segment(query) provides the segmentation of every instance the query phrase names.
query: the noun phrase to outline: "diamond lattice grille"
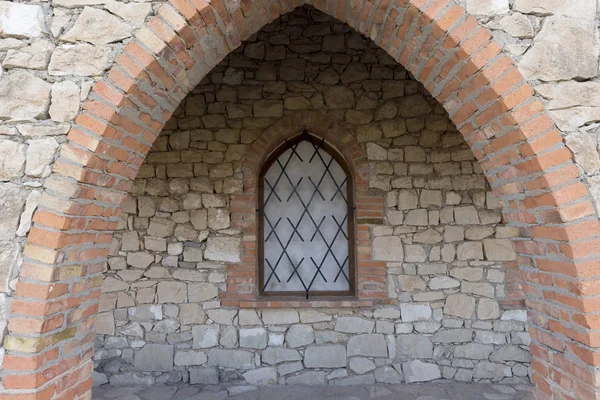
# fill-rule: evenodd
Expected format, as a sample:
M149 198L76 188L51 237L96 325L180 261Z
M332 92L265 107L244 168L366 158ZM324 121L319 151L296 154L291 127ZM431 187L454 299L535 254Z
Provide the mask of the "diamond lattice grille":
M310 140L302 140L289 148L276 159L264 176L263 230L264 234L264 292L315 292L348 291L350 287L348 231L348 204L347 175L337 161L317 142Z

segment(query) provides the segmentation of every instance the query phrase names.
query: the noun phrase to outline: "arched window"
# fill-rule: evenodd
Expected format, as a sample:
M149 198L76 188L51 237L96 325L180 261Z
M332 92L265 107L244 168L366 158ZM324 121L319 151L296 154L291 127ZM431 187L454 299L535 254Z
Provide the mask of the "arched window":
M267 158L259 177L259 210L258 238L259 286L261 294L267 296L328 296L355 295L355 248L353 182L352 173L343 157L325 140L304 132L291 140L287 140Z

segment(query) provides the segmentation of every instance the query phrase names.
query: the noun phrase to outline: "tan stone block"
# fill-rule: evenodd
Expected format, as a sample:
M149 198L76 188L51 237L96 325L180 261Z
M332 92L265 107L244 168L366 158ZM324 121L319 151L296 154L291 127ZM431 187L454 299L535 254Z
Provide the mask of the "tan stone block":
M140 304L153 304L155 301L155 295L156 291L155 288L141 288L137 290L136 299L136 301Z
M118 293L102 293L99 300L99 308L98 310L100 313L104 311L110 311L115 309L116 307L117 300L118 296Z
M403 261L404 257L402 241L399 237L393 236L381 236L373 239L373 257L375 260L388 261Z
M479 224L480 223L478 214L476 209L472 206L466 206L464 207L455 207L454 212L455 220L457 224L462 225Z
M241 239L234 237L208 237L206 248L204 255L207 260L230 262L240 262L240 249Z
M157 288L158 302L159 304L170 303L184 303L187 299L187 285L182 282L168 281L158 282Z
M19 221L23 207L26 201L27 191L20 185L9 183L0 183L0 210L2 210L2 217L0 220L0 241L12 241L16 236ZM2 156L2 152L0 150L0 157ZM0 164L3 160L0 158Z
M95 46L88 44L77 44L75 45L64 45L56 48L52 55L48 70L50 75L57 76L71 75L86 76L97 76L102 74L108 66L109 56L112 49L108 46Z
M208 222L207 224L210 229L219 230L229 228L230 224L230 215L228 210L224 208L208 208Z
M462 282L461 287L461 292L483 296L490 298L494 298L494 288L491 284L484 282Z
M470 260L480 260L484 259L483 254L482 244L479 242L465 242L467 243L462 243L458 245L457 252L457 259L461 261Z
M0 2L0 36L9 36L21 38L37 37L46 31L43 9L40 5L31 5L24 3L16 3L5 1Z
M428 226L428 214L427 210L423 209L419 209L415 210L409 210L405 219L405 225L414 226Z
M598 74L597 60L600 43L593 19L575 19L558 16L546 17L542 28L535 38L534 44L523 57L519 65L519 69L527 79L539 79L545 81L567 80L575 78L591 78ZM557 53L562 55L556 58ZM590 5L594 2L586 2Z
M425 189L421 191L420 200L420 204L421 208L434 208L436 207L441 208L442 204L442 192L438 190L425 190Z
M409 292L421 290L426 290L426 283L421 277L412 275L401 275L397 277L398 287L401 291L405 292Z
M511 261L516 260L516 255L512 241L509 239L486 239L483 241L486 257L487 260L494 261Z
M566 144L573 153L575 158L575 162L581 166L587 174L593 174L600 169L600 156L597 150L597 138L592 140L592 136L587 132L577 132L569 134L565 139ZM600 116L600 100L599 102L599 114ZM598 93L600 94L600 89Z
M44 70L48 64L52 50L54 49L54 45L50 42L45 40L40 40L27 47L18 49L12 49L8 51L2 65L5 68L22 68L36 70Z
M5 119L25 119L44 118L47 112L50 102L50 97L51 85L31 73L20 70L4 76L0 82L0 118ZM5 157L0 157L0 159L5 159Z
M190 302L201 302L214 299L218 296L218 290L216 284L206 283L190 283L188 286L188 297Z
M152 10L150 3L123 3L119 1L109 0L104 5L105 8L113 14L118 16L137 27L142 26L146 17Z
M102 335L102 334L107 335L111 335L111 336L115 334L115 323L114 316L112 312L107 312L105 313L101 313L97 314L96 319L94 326L97 334Z
M206 319L206 314L202 308L200 304L192 303L188 303L179 305L179 317L181 325L190 325L203 324Z
M467 319L471 318L475 310L475 298L468 296L464 294L452 294L447 297L443 310L444 314L458 317Z

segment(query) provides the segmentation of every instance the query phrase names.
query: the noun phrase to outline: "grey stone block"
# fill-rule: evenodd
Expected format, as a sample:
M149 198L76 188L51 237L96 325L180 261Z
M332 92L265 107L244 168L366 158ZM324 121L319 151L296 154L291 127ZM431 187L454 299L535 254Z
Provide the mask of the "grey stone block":
M173 370L173 361L174 353L173 346L158 344L146 344L141 350L137 352L134 358L134 366L137 371L158 371L167 372Z

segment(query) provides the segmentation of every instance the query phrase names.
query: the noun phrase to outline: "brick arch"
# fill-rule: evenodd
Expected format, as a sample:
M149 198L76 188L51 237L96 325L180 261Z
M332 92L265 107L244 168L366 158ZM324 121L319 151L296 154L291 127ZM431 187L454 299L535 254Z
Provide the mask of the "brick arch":
M241 169L244 177L244 189L242 194L231 195L231 213L232 225L243 229L242 263L228 265L226 296L222 298L221 304L226 307L371 307L377 302L385 301L387 297L385 262L376 261L371 259L370 224L383 224L384 212L384 192L369 190L369 166L365 155L354 134L339 123L323 114L315 111L301 111L283 117L263 132L250 147L242 163ZM357 298L352 300L321 299L304 301L292 300L277 300L273 301L257 298L256 254L257 246L256 236L257 230L256 224L257 188L260 171L267 157L286 140L298 135L305 130L327 141L342 154L352 173L355 195L356 232L358 241L356 282L357 286Z
M596 211L584 183L560 135L531 88L486 29L451 0L243 0L235 3L222 0L169 0L126 46L107 75L96 84L71 130L48 180L24 250L24 259L11 308L0 399L89 398L91 385L94 316L97 310L102 274L120 209L147 152L180 101L223 58L263 25L307 2L364 33L408 69L446 109L482 166L495 193L505 203L504 216L508 223L519 228L525 239L516 243L531 325L534 379L538 398L598 398L600 384L593 367L600 364L600 323L595 313L600 310L599 272L600 230Z
M321 112L313 111L299 111L281 118L262 133L259 137L250 147L242 163L242 170L245 182L251 187L256 185L256 178L259 171L269 154L275 150L282 142L299 134L304 130L328 141L345 157L356 176L357 182L362 185L368 184L368 172L366 155L356 139L355 134L336 121ZM362 186L362 190L368 190L368 186Z

